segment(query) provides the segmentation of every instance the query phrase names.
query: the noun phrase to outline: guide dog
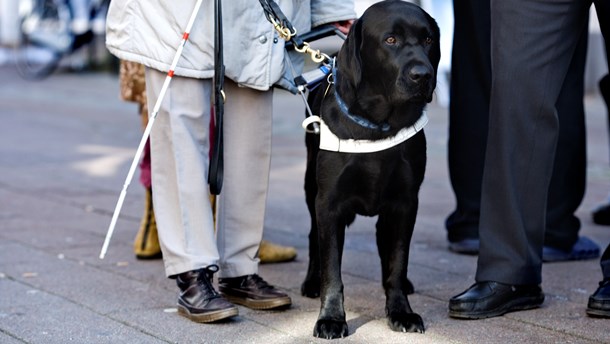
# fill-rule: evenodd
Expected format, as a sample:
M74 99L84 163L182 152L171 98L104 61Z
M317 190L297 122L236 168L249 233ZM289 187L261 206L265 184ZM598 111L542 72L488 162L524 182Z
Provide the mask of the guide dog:
M376 236L382 271L382 282L386 296L386 313L389 327L395 331L424 333L423 319L410 308L405 289L410 244L418 207L418 193L423 180L426 162L426 140L422 128L426 121L425 107L431 100L436 84L436 73L440 58L439 29L434 19L418 6L402 1L382 1L371 6L353 25L336 58L336 66L331 76L308 96L309 107L320 115L320 134L306 133L307 161L305 180L306 201L311 217L311 231L309 235L309 265L307 275L301 289L303 295L309 297L321 296L321 308L314 330L314 336L331 339L347 336L348 329L345 317L341 263L346 227L352 223L357 215L377 216Z

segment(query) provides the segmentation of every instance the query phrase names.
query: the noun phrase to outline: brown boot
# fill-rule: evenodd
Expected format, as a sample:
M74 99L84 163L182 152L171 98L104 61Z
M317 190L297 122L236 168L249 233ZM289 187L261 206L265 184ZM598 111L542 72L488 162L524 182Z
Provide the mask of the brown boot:
M295 259L297 255L297 250L293 247L282 246L263 240L260 245L259 250L259 259L262 264L269 263L289 262Z
M178 312L193 321L205 323L217 321L238 315L238 311L237 307L226 300L213 288L213 274L218 271L218 265L212 265L202 269L183 273L176 276L177 284L181 292L178 299Z
M145 198L145 209L139 230L134 241L134 253L138 259L158 259L162 257L161 249L160 248L157 229L152 200L152 193L151 188L147 188Z

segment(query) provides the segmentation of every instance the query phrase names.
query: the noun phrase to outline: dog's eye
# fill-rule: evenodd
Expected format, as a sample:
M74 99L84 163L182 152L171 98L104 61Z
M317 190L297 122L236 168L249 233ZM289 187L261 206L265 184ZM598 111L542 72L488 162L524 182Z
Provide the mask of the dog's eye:
M397 40L396 37L392 36L387 36L389 37L385 38L385 43L389 45L393 45L397 44Z
M426 37L424 41L424 44L427 45L432 45L433 41L434 40L430 37Z

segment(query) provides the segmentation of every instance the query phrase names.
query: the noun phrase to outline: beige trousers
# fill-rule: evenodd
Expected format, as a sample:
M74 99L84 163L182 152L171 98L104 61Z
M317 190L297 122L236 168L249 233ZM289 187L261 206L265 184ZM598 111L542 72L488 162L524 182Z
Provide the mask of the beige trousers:
M259 260L257 256L263 230L271 154L272 108L272 91L264 92L239 87L230 80L225 81L224 148L224 178L222 192L218 198L217 231L214 227L207 181L209 161L209 129L212 83L210 79L196 79L174 76L165 96L151 132L151 153L154 206L165 267L166 275L170 276L214 264L220 265L219 277L234 277L257 273ZM148 106L152 110L167 74L147 68L146 78Z

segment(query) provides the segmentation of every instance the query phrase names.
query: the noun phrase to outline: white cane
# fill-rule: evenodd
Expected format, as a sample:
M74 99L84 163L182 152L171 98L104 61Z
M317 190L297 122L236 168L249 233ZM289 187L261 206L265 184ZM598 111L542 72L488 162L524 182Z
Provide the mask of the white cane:
M182 37L182 40L177 50L158 97L146 127L125 181L114 211L99 258L103 259L106 253L111 238L126 195L128 187L132 179L139 162L153 125L160 108L163 99L174 73L177 64L182 54L183 49L189 36L192 26L201 6L202 0L198 0Z

